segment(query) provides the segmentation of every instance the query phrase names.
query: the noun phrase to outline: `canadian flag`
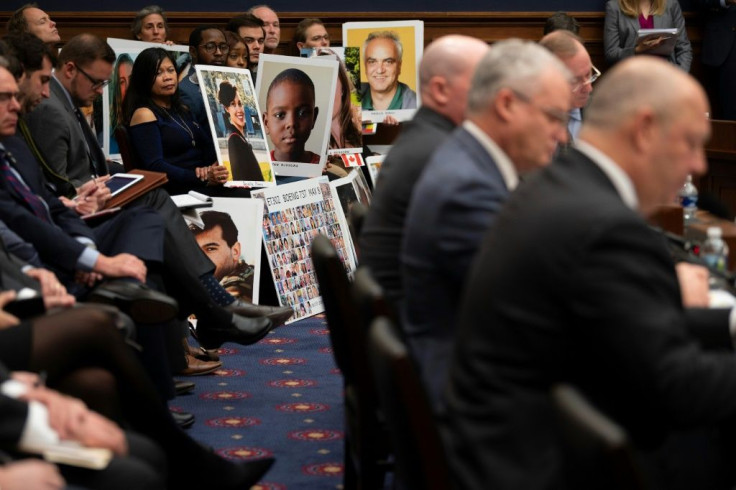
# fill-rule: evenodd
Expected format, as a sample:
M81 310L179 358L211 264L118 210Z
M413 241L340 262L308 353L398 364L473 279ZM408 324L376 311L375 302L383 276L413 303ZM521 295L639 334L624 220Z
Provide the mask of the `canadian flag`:
M346 167L358 167L366 165L361 154L357 153L350 154L346 154L340 155Z

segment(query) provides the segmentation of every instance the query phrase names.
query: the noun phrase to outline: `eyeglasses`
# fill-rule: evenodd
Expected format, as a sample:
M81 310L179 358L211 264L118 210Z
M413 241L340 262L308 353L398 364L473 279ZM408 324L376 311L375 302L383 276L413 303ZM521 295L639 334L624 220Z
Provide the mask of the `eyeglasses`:
M580 77L574 80L575 85L572 90L574 92L580 91L585 85L590 84L592 85L601 75L601 72L593 65L591 65L591 72L589 76L585 78Z
M562 127L567 127L570 117L569 113L561 110L550 107L545 107L534 104L529 96L515 90L511 89L513 94L522 101L539 109L547 118L551 123L558 124Z
M77 65L76 66L77 70L81 73L90 81L92 85L92 89L95 90L102 88L106 86L110 83L110 79L106 79L102 80L94 78Z
M0 92L0 104L4 104L8 103L12 100L14 99L18 102L19 92Z
M202 44L197 47L204 48L206 53L211 54L215 53L218 49L222 54L227 54L230 48L228 44L224 43L217 44L213 42L209 42L211 43Z

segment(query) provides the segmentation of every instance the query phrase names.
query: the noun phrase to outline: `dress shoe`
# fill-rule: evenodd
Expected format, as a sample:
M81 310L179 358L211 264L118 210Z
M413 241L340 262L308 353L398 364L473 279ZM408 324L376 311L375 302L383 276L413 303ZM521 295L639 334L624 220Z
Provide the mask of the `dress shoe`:
M213 349L219 347L225 342L232 342L244 345L250 345L256 343L268 334L273 329L274 325L270 319L264 317L256 318L247 318L236 314L232 314L232 318L229 325L224 327L218 326L211 326L203 320L199 320L197 328L197 338L200 344L206 349Z
M224 308L229 311L245 317L267 317L273 322L274 327L282 325L292 316L294 312L292 308L288 306L283 307L277 306L257 305L237 299L232 303Z
M219 361L220 359L216 349L205 349L202 347L195 347L190 344L185 340L186 346L185 352L189 354L194 357L203 361Z
M195 376L209 374L222 367L222 361L203 361L185 353L186 362L188 367L176 374L187 376Z
M114 280L103 283L88 294L86 300L95 303L112 304L128 315L137 323L155 324L168 322L173 319L178 312L178 305L176 300L162 293L151 289L144 284L120 280Z
M187 428L193 425L195 418L193 414L186 412L176 412L170 410L171 415L177 425L181 428Z
M195 387L195 383L189 381L179 380L174 380L175 395L178 396L183 395L192 391Z

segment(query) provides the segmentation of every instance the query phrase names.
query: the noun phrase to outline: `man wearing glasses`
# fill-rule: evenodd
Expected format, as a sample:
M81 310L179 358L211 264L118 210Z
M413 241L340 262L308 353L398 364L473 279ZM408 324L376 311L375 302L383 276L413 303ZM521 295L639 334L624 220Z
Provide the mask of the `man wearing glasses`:
M454 320L460 305L461 293L475 253L499 211L519 182L519 176L546 165L556 151L558 143L566 141L568 116L572 98L569 72L559 59L535 43L516 40L495 43L477 66L470 87L464 121L434 153L414 188L405 223L401 262L405 298L402 307L405 332L419 366L431 399L437 408L441 389L445 380L454 337Z
M193 30L189 38L189 50L192 61L189 73L180 81L179 88L181 100L190 110L201 127L208 129L209 125L205 109L205 103L200 91L199 84L195 68L197 64L205 65L224 66L229 49L225 36L221 29L212 25L202 25Z
M557 30L543 37L540 44L561 60L570 71L573 77L573 92L572 107L568 124L569 142L576 140L582 124L582 115L583 109L587 104L593 89L592 84L601 76L597 68L593 66L589 54L583 44L581 38L569 31L563 30Z
M76 188L93 176L104 175L108 173L105 156L96 140L97 139L78 108L91 105L95 98L102 94L104 87L109 83L116 57L114 52L104 40L89 34L82 34L73 38L67 43L59 54L57 66L50 82L50 98L43 100L35 110L28 114L26 121L39 149L54 172L69 179ZM71 167L67 162L80 162Z

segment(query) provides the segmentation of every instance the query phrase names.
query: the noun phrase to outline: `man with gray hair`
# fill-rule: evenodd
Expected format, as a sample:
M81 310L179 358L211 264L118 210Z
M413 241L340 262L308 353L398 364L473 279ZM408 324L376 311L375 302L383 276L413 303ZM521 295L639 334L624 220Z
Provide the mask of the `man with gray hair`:
M247 13L251 14L263 21L263 26L265 33L265 38L264 53L269 54L275 54L280 42L280 22L277 13L267 5L263 4L259 5L256 5L250 8Z
M499 210L518 183L520 175L548 164L559 143L566 141L566 124L571 102L570 73L557 58L536 43L517 40L508 40L494 44L478 65L469 90L465 122L436 151L416 185L408 210L401 259L405 298L402 311L403 326L431 398L437 409L440 391L445 382L452 343L455 336L453 327L465 278L482 237L492 224Z
M361 263L369 266L375 277L396 309L403 298L403 293L399 257L407 209L415 184L434 152L464 118L467 96L473 74L478 63L488 50L488 45L479 39L456 35L448 35L435 40L425 49L419 71L420 83L419 87L423 103L412 120L405 125L384 162L379 175L371 205L363 227L360 239Z
M654 57L636 56L617 64L599 85L589 105L579 138L572 148L515 192L498 216L493 230L485 236L466 286L456 325L456 341L444 398L446 410L442 428L459 489L578 488L566 479L586 470L579 466L566 474L550 390L558 383L573 384L591 403L625 430L638 447L655 489L734 488L734 422L736 418L736 357L733 353L734 310L687 310L667 245L645 220L659 205L671 202L688 175L706 172L704 145L710 134L707 96L695 80L676 66ZM602 488L611 481L587 481L584 488ZM707 294L707 274L697 285Z
M417 105L416 93L407 85L399 80L402 65L403 47L398 35L392 31L376 31L369 34L363 45L363 57L368 83L361 83L361 105L363 110L386 110L415 109Z

